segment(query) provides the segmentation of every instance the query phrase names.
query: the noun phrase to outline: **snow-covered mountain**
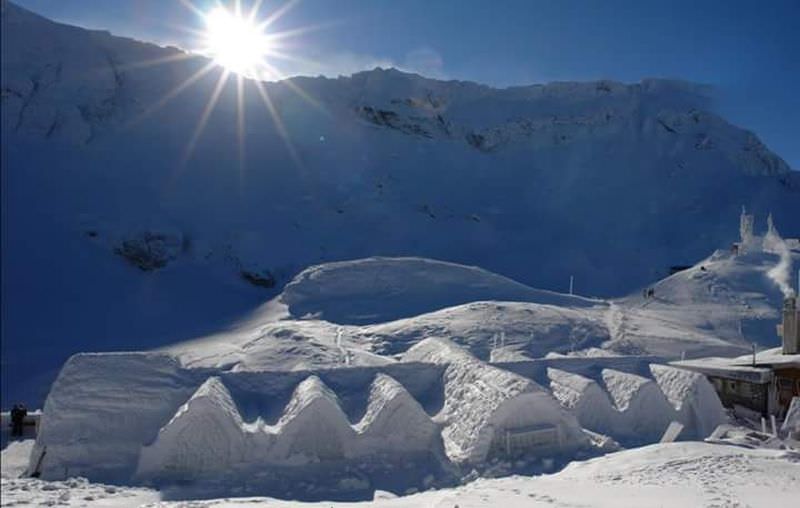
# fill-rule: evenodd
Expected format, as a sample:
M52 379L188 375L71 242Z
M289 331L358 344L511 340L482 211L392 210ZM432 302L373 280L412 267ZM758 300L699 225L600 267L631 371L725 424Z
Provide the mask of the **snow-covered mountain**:
M653 284L655 296L648 299L637 293L621 299L591 299L532 289L478 268L415 258L374 258L314 266L302 272L277 296L232 329L165 348L187 366L246 371L315 369L349 365L377 366L395 362L410 348L429 337L445 337L461 345L483 360L517 361L555 355L597 356L620 355L653 355L670 358L748 353L754 341L761 349L781 344L775 330L784 293L768 274L781 261L778 255L756 249L738 256L720 250L692 267ZM789 264L800 265L800 250L790 252ZM442 292L428 291L432 284Z
M244 81L243 128L239 129L237 90L233 78L221 89L215 107L205 112L222 73L200 56L56 23L2 1L3 406L12 394L34 400L70 353L85 350L143 349L216 332L273 296L307 265L377 256L417 256L479 266L533 287L564 291L572 274L578 294L621 296L661 277L671 265L691 264L735 239L738 211L743 204L763 218L771 210L780 229L791 237L800 233L800 179L752 133L732 125L714 113L706 88L678 81L563 83L499 89L467 82L433 80L393 70L378 69L336 79L300 78L262 85L280 122L269 111L255 82ZM613 317L613 304L544 293L508 281L490 292L428 309L387 310L382 320L368 321L374 307L330 326L370 325L370 337L394 337L399 320L441 311L444 321L483 305L487 313L500 316L495 304L477 304L476 300L538 301L533 292L565 311L542 306L530 311L546 322L553 313L567 313L594 346L613 339L590 313ZM379 362L396 346L369 346L358 353ZM635 318L610 322L636 335ZM323 318L349 310L333 306ZM299 318L292 327L314 326ZM291 284L282 297L299 293ZM338 291L335 279L325 290Z

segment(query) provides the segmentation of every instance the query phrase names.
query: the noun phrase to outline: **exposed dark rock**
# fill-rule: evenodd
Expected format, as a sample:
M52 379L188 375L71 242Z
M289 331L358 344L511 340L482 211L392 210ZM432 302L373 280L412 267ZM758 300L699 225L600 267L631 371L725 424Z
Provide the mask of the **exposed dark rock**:
M123 240L114 250L114 252L136 267L144 271L153 271L164 267L177 258L183 243L180 236L154 232L143 232L134 237Z
M256 286L266 288L273 288L276 284L276 280L272 273L268 270L255 271L241 270L240 274L243 279Z

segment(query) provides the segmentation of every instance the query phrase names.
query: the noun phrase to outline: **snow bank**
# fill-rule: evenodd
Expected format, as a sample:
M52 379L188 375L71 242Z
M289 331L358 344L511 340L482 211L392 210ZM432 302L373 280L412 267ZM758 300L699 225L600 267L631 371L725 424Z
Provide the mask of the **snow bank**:
M616 409L620 412L619 429L615 435L633 442L650 442L658 440L675 416L675 411L657 385L653 380L641 376L612 369L602 369L602 376L606 389Z
M585 440L575 417L562 408L559 404L544 388L532 381L510 372L485 364L451 342L441 339L429 338L411 348L404 357L404 361L419 361L447 365L444 375L445 397L443 408L435 419L443 425L442 436L446 455L454 462L481 463L494 454L502 454L505 448L504 437L508 432L515 433L524 429L548 426L555 429L559 437L557 450L547 449L545 453L562 452L584 445Z
M652 374L659 387L676 411L676 419L685 426L681 437L691 439L702 439L710 435L718 425L728 422L726 412L713 387L704 375L664 365L652 364L650 368Z

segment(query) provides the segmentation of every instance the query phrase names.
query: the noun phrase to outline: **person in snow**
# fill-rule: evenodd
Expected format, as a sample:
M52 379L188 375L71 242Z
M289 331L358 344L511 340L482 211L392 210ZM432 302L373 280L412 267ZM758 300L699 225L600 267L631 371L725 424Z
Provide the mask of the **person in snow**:
M24 420L27 415L27 410L23 403L13 405L11 413L12 436L17 437L23 437Z

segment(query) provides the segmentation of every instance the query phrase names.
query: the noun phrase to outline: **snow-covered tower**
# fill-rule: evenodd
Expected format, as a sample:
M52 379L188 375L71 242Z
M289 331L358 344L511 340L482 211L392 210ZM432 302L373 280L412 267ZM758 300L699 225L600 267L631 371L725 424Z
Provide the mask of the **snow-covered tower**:
M745 248L752 243L754 232L754 216L751 214L747 214L745 207L742 207L742 212L740 218L740 237L741 247Z
M782 316L782 322L778 327L778 333L782 338L783 354L800 354L800 309L797 304L797 298L793 295L789 295L784 300Z

